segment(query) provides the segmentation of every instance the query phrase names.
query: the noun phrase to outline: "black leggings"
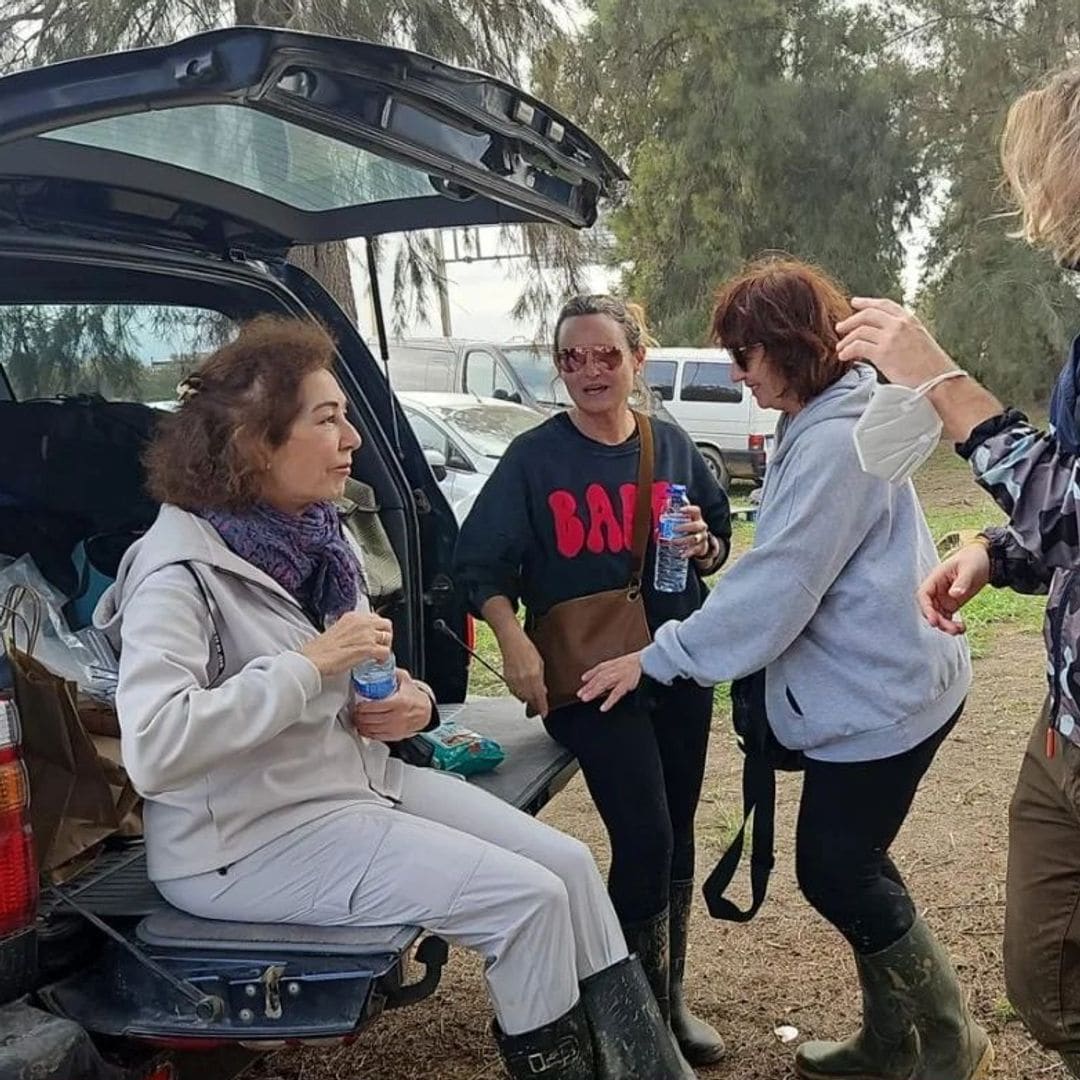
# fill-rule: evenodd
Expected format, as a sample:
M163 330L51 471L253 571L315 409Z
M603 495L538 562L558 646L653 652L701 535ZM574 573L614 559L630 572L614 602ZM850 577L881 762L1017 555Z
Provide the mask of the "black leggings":
M857 952L868 955L886 949L906 935L915 920L915 909L901 874L887 853L908 814L918 786L938 750L962 713L963 705L942 728L913 749L891 758L847 764L807 760L797 828L796 867L800 889L815 909L839 930Z
M607 887L620 922L631 924L651 918L668 906L671 881L692 880L694 869L694 819L702 784L712 708L712 690L681 679L670 687L649 684L604 715L595 704L572 704L550 714L545 722L550 735L576 755L588 787L607 830L611 847L611 863Z

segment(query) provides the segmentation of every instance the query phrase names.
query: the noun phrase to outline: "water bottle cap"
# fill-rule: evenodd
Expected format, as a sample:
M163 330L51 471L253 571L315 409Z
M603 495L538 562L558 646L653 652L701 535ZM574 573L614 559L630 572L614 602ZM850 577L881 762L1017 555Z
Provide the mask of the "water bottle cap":
M687 488L685 484L668 483L669 494L681 494L685 495Z

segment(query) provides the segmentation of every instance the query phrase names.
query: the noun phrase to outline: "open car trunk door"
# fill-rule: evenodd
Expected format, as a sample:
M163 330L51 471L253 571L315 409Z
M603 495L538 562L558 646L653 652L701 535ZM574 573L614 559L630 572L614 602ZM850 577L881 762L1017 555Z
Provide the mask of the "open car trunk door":
M624 176L618 165L574 124L525 92L492 76L451 66L411 51L356 41L263 28L233 28L198 35L169 45L91 57L29 70L0 79L0 222L58 224L188 249L278 254L295 245L415 229L510 222L550 222L584 228L595 221L598 203Z

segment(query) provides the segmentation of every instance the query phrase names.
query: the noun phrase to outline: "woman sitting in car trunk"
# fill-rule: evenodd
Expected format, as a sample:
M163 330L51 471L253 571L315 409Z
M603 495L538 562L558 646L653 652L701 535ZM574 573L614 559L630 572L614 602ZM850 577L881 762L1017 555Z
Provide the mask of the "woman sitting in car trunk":
M390 754L390 745L438 723L432 690L401 669L396 692L380 702L351 697L348 672L363 660L389 658L393 624L369 610L361 555L343 532L332 500L341 497L360 439L334 374L335 344L320 326L265 316L248 324L182 384L180 409L166 419L147 457L150 490L163 504L155 524L125 555L115 584L100 602L96 621L120 648L118 707L125 765L144 799L148 870L163 897L181 910L209 919L352 926L417 925L483 954L500 1049L513 1077L532 1075L539 1060L553 1078L629 1077L635 1058L655 1064L651 1076L683 1077L637 961L632 961L588 848L455 777L408 765Z

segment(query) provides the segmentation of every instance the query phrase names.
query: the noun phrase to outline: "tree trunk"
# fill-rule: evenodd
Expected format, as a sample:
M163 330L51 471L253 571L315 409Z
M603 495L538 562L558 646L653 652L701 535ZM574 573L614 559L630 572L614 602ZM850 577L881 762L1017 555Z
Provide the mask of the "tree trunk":
M289 255L289 261L315 277L327 290L354 324L358 321L347 247L343 240L325 244L293 248ZM304 29L301 23L302 9L295 0L234 0L233 9L236 24Z
M344 240L319 245L296 247L289 252L289 261L307 272L319 281L341 307L353 324L357 324L357 312L353 288L348 250Z

